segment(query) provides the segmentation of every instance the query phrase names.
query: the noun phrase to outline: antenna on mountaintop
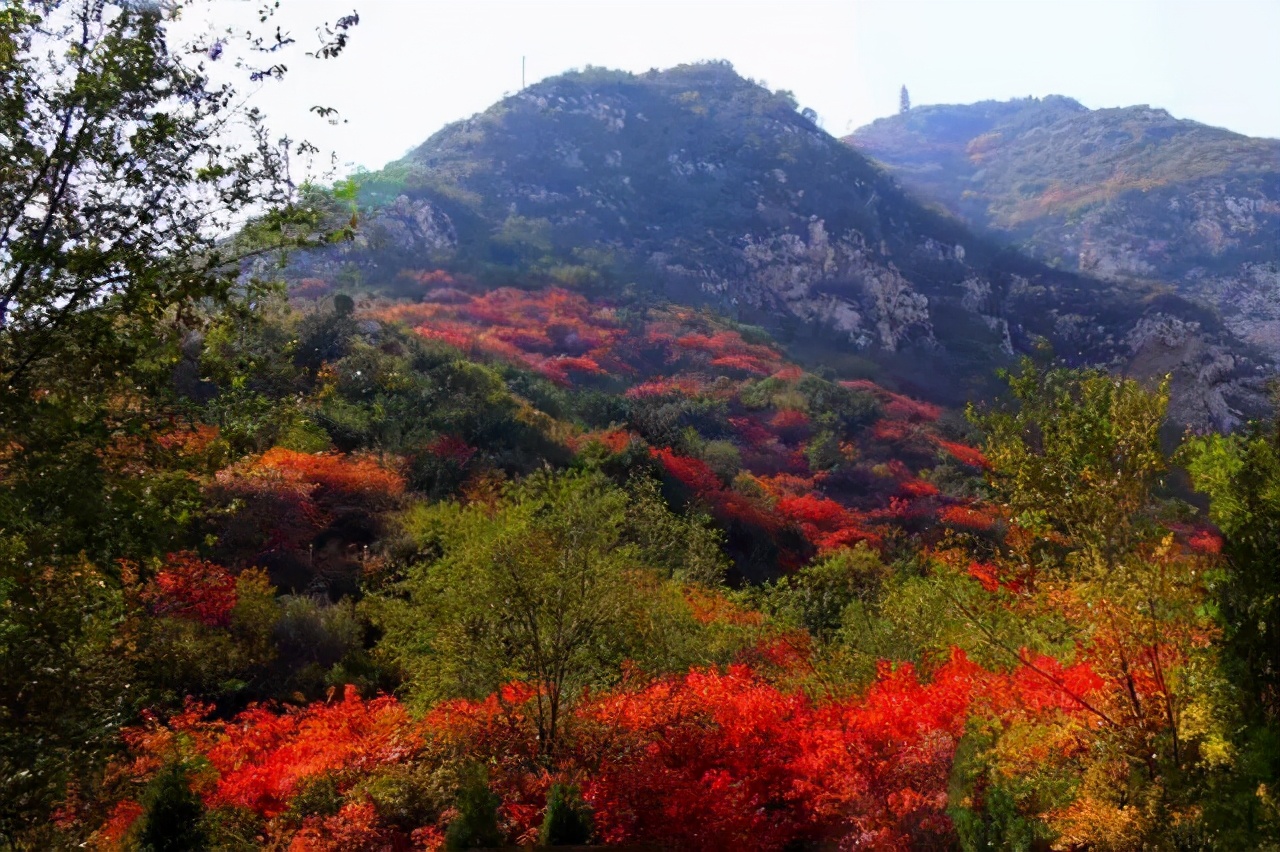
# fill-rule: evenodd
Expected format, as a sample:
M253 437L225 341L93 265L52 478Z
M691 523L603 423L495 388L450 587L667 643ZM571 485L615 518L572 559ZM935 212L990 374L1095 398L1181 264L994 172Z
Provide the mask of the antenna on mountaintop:
M911 108L910 97L906 86L904 84L900 91L900 100L899 113L907 113Z
M521 64L521 91L526 87L525 78L526 57L522 55Z

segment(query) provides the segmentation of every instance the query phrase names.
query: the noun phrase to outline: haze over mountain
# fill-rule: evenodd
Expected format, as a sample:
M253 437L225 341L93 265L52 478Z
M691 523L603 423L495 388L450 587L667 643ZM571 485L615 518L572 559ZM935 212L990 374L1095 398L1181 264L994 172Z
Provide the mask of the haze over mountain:
M1065 96L1003 102L919 107L861 128L845 141L879 161L920 198L941 205L970 224L1056 266L1143 289L1153 281L1167 282L1183 295L1218 310L1229 330L1275 357L1280 356L1280 140L1254 138L1170 116L1166 111L1145 106L1091 111Z
M1045 341L1066 362L1102 364L1147 374L1176 372L1177 419L1190 424L1229 426L1251 401L1248 391L1256 370L1242 347L1204 307L1155 288L1119 286L1031 260L912 199L868 160L825 132L787 96L740 77L727 63L708 63L637 75L594 68L543 81L473 117L445 128L401 161L358 179L362 201L377 210L352 250L311 264L354 264L364 280L391 284L399 270L436 264L470 271L494 282L543 279L608 293L632 284L772 327L819 360L881 371L918 391L954 404L980 390L996 368Z

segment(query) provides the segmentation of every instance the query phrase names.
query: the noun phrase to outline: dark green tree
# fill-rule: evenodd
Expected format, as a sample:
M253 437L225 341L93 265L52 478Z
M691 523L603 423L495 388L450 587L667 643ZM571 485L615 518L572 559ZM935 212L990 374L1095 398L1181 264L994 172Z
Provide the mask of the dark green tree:
M591 813L575 786L556 783L548 790L546 810L539 832L539 843L544 846L581 845L590 842L593 831Z
M1215 586L1227 644L1243 666L1250 693L1273 721L1280 719L1280 576L1275 568L1280 564L1280 421L1269 425L1255 424L1247 431L1228 435L1212 435L1192 438L1183 449L1194 486L1210 496L1210 517L1224 533L1225 578Z

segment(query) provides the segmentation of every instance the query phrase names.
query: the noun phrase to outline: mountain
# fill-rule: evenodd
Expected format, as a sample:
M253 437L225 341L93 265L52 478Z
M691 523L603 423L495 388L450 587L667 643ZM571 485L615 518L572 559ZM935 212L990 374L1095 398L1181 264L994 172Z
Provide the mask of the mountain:
M1230 332L1280 359L1280 140L1252 138L1172 116L1147 106L1091 110L1066 97L920 107L861 128L845 141L875 159L918 196L938 203L976 228L1014 243L1022 250L1053 265L1118 283L1139 286L1152 281L1165 281L1181 295L1216 308Z
M842 373L889 379L914 392L951 404L984 393L994 369L1047 342L1062 360L1154 372L1177 367L1178 419L1199 425L1231 425L1253 371L1252 363L1209 309L1158 288L1123 287L1037 262L973 232L958 219L917 202L880 168L824 131L785 93L776 93L736 74L728 63L712 62L639 75L593 68L548 79L436 134L402 160L356 179L360 202L370 211L357 241L306 273L405 292L402 271L438 267L464 272L496 285L521 282L570 286L594 295L656 292L676 301L711 306L741 321L769 326L800 358L827 363Z

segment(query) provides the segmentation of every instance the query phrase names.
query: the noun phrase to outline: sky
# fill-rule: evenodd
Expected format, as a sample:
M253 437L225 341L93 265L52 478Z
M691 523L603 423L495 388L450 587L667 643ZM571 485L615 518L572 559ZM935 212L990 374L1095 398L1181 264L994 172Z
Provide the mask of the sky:
M907 85L914 105L1064 94L1092 108L1147 104L1186 118L1256 136L1280 137L1280 0L706 0L523 0L284 0L276 22L302 42L317 24L357 10L361 19L344 54L334 61L295 61L283 83L266 83L254 98L279 128L335 153L343 170L358 166L374 169L402 156L447 123L468 117L521 88L522 56L527 83L589 64L638 72L701 60L728 59L742 75L795 94L801 106L816 110L825 129L838 136L897 110L900 86ZM230 21L258 2L214 0L206 20ZM337 125L307 111L315 103L338 109Z

